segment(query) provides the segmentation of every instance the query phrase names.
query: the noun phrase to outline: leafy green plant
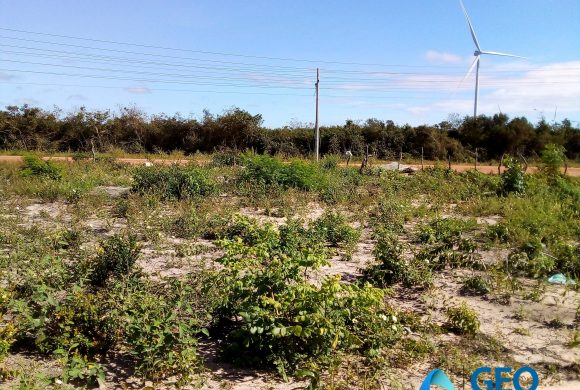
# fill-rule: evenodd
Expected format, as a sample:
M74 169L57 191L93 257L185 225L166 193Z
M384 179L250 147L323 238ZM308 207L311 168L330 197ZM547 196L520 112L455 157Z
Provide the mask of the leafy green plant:
M98 250L98 254L91 265L91 269L89 278L91 283L96 286L103 286L109 277L120 278L128 275L132 271L133 267L139 256L140 248L136 236L129 234L127 235L114 235L102 242Z
M510 156L506 156L504 160L504 164L506 168L502 173L499 191L501 195L507 195L512 193L516 195L523 195L526 189L525 184L525 175L521 164L517 160Z
M556 176L560 174L560 168L564 165L566 161L565 148L559 145L551 144L547 144L541 154L541 170L545 173L552 176Z
M17 331L16 324L7 318L9 309L9 305L12 299L12 293L7 289L0 287L0 364L1 364L6 357L11 346L14 342ZM2 369L0 365L0 379L2 377Z
M402 256L403 254L403 246L395 235L386 232L381 234L373 251L374 256L381 263L369 267L363 270L363 274L365 279L370 281L374 284L383 287L389 286L395 283L402 281L408 273L408 267Z
M350 258L360 238L360 232L348 225L345 218L341 214L334 212L325 212L321 217L312 223L311 228L311 232L317 237L327 242L332 246L338 247L346 251L346 257Z
M192 166L182 167L175 165L169 167L161 166L139 167L134 170L133 179L132 191L141 194L145 194L150 193L169 200L176 199L186 199L209 195L213 193L216 187L210 180L205 170Z
M73 355L65 354L60 358L63 363L62 383L76 383L80 382L92 387L97 385L100 386L105 386L105 372L103 367L98 363L89 361L86 356L79 355L78 353L71 354Z
M504 224L500 223L495 225L489 225L486 229L485 234L488 239L493 242L507 243L510 239L509 228Z
M446 312L449 328L461 334L474 335L479 332L480 322L477 313L464 302L462 302L459 306L449 307Z
M50 161L43 160L37 156L33 155L24 155L24 163L21 169L21 175L27 177L34 176L38 176L48 178L53 180L57 180L61 179L62 175L61 169L55 165Z
M316 248L309 247L308 242L288 238L299 230L295 225L283 234L283 242L269 226L255 230L251 240L245 239L243 234L221 241L220 245L226 253L219 260L226 268L220 273L226 287L226 298L218 311L217 332L226 332L225 355L239 364L252 365L267 365L277 368L282 376L291 373L308 361L314 361L322 364L337 351L358 351L370 357L375 356L382 347L397 337L400 331L394 312L384 304L382 291L368 286L359 286L340 283L337 278L326 278L318 288L305 280L306 268L316 268L325 262Z
M462 294L477 295L484 295L490 292L490 283L485 277L478 275L467 278L464 281L461 290Z
M197 353L198 335L208 331L201 327L193 312L192 303L187 295L187 287L177 282L169 283L170 289L156 289L140 281L133 281L126 285L117 285L118 298L122 299L123 325L124 338L130 352L137 360L136 369L137 373L143 377L154 381L174 375L178 376L178 384L185 384L195 372L200 371L201 361Z
M328 170L336 169L341 161L341 157L338 155L332 154L328 154L330 155L326 155L322 158L320 163L323 169Z

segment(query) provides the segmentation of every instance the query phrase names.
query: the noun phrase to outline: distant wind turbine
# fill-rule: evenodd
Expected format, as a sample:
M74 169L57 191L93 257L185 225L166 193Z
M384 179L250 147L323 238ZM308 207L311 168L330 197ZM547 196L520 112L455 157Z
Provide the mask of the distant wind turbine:
M498 52L488 51L483 51L480 46L473 27L470 20L469 16L465 7L462 0L460 0L460 3L466 18L470 31L473 41L476 47L474 54L475 58L467 73L462 81L466 80L476 66L475 100L474 98L474 119L477 118L478 91L479 83L479 74L480 58L482 54L488 55L492 55L512 57L521 58L526 59L523 57L511 54Z

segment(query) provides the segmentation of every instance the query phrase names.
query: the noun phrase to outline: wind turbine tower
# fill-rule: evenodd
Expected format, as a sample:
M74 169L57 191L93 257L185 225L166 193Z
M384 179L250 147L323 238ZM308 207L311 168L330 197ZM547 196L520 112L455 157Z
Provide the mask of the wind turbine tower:
M475 58L463 80L465 80L471 73L475 66L476 70L475 92L474 103L474 119L478 118L477 117L478 91L479 87L479 75L480 59L481 55L491 55L511 57L521 58L525 59L526 58L516 55L505 53L490 51L483 51L479 43L472 25L468 14L462 0L460 0L460 3L466 18L470 31L473 41L475 45L476 49L474 53Z

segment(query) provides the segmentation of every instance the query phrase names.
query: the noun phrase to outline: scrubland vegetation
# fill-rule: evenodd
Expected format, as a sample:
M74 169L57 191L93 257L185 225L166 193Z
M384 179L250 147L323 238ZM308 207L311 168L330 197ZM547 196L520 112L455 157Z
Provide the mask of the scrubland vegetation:
M425 169L410 175L370 167L365 170L341 167L332 155L317 163L298 159L285 163L267 155L218 153L209 165L131 167L106 159L51 162L29 155L22 164L0 166L0 381L8 388L30 389L108 386L211 388L314 388L335 389L414 388L432 367L442 368L455 379L466 378L481 364L517 367L531 364L540 374L542 383L579 378L580 303L576 285L548 285L547 278L558 271L579 282L580 278L580 181L560 174L564 153L555 145L545 150L539 174L525 174L518 159L505 158L508 169L499 177L473 171L456 173L440 168Z
M212 153L217 149L241 151L250 149L260 153L288 157L309 157L313 151L313 125L298 123L281 128L267 128L262 125L262 116L235 108L216 115L205 111L201 117L184 117L180 115L148 115L133 107L120 108L119 112L108 111L91 111L81 108L75 112L65 113L56 108L50 111L24 105L20 107L10 105L0 112L0 150L76 153L77 157L89 156L93 153L135 154L180 152L190 156L196 153ZM476 150L480 161L500 160L505 153L531 160L538 159L546 145L553 144L563 149L568 160L580 160L580 128L568 119L557 122L548 122L542 118L535 124L524 117L511 118L502 113L491 116L480 115L475 122L471 117L452 116L438 124L414 126L375 119L357 122L349 120L343 125L321 127L321 154L341 154L350 149L355 157L362 157L368 145L369 152L379 159L398 159L402 153L404 159L420 159L422 152L426 160L451 160L455 162L473 162Z

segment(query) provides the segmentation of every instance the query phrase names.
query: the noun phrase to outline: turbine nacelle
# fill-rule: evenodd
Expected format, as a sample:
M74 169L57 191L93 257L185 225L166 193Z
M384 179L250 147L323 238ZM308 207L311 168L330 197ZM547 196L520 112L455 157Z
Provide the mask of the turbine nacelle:
M475 55L476 57L480 55L481 53L482 55L482 52L478 50L477 49L474 53L474 57Z

